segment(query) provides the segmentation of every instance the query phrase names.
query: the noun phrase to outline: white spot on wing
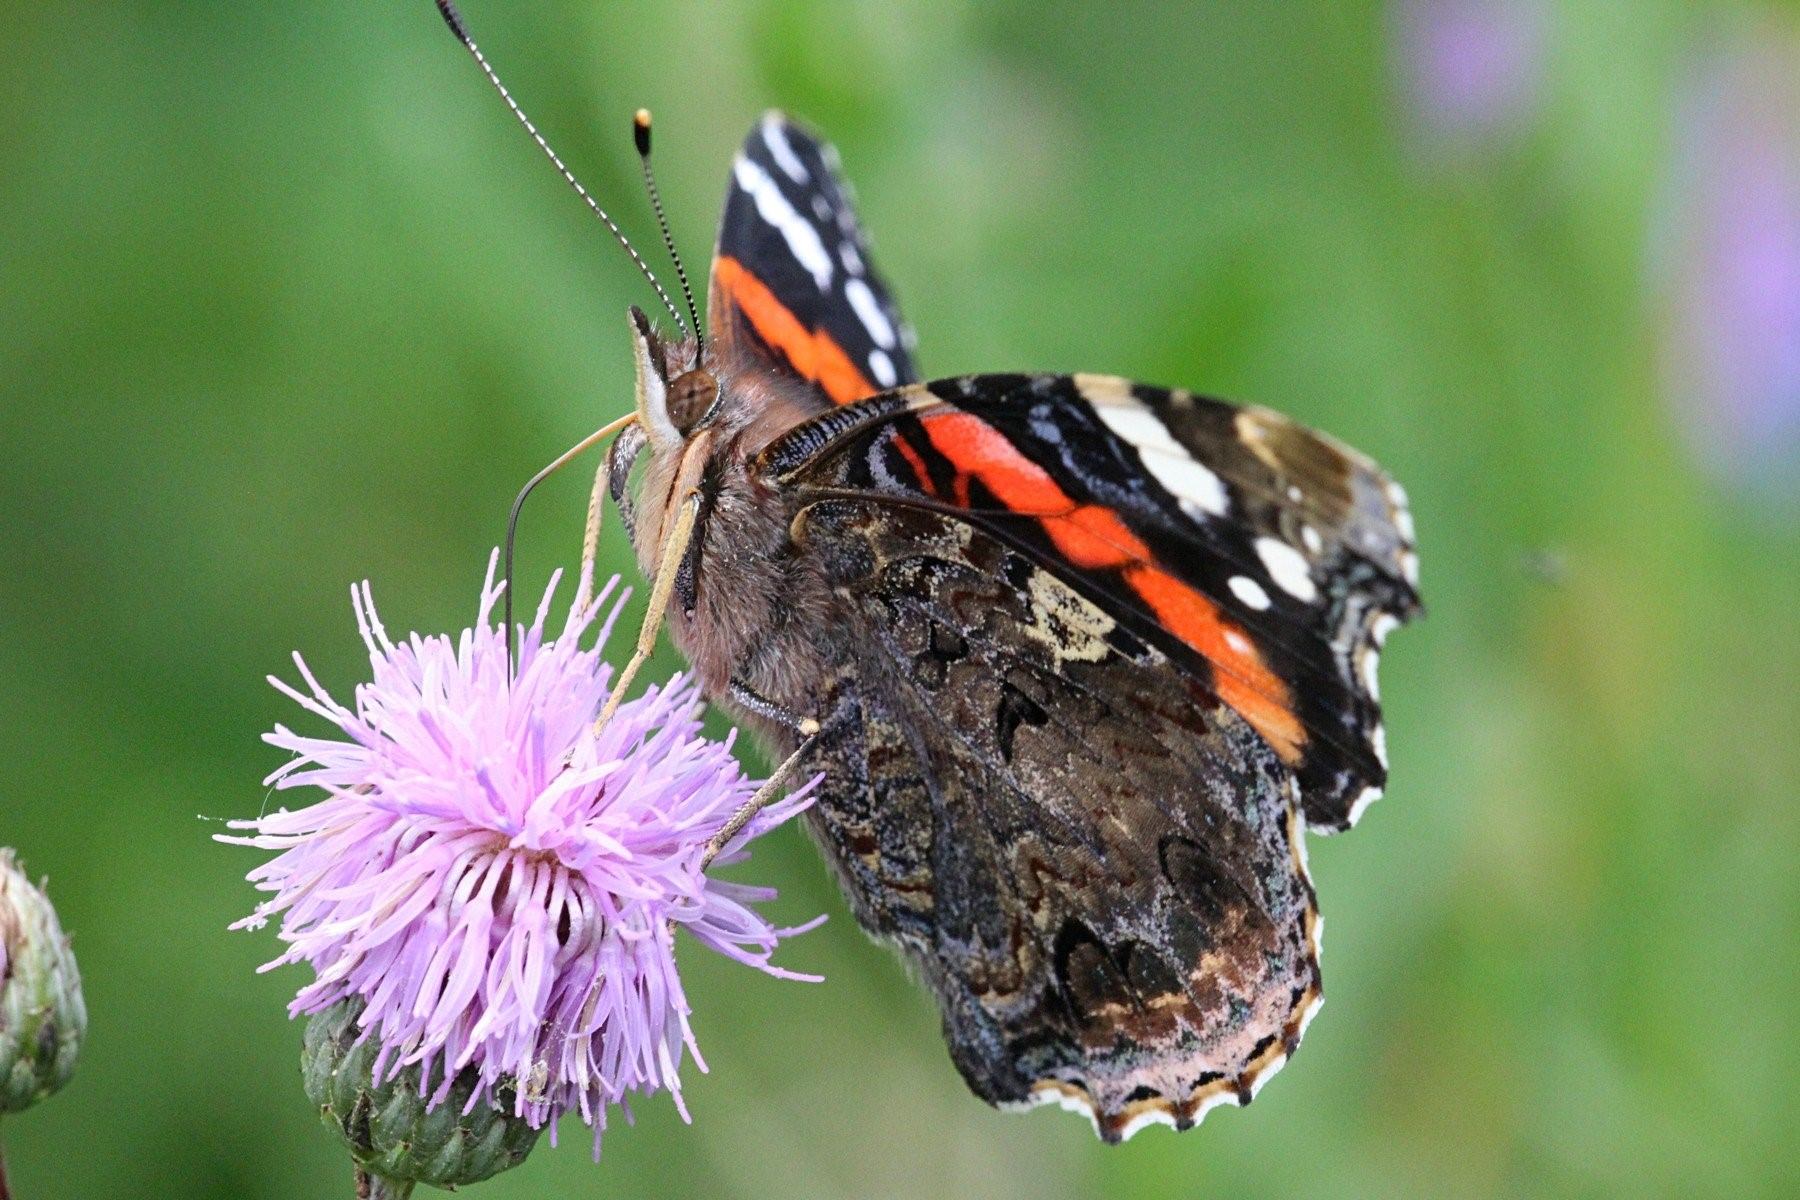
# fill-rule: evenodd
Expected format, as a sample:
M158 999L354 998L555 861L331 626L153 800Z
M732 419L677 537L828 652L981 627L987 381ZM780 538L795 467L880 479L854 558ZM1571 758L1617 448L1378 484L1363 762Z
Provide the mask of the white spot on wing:
M1371 699L1378 701L1380 697L1378 679L1379 651L1371 646L1365 648L1359 661L1359 673L1364 686Z
M1352 826L1356 824L1370 805L1382 795L1381 789L1371 785L1366 787L1358 795L1350 807L1347 818L1347 823Z
M1379 763L1385 770L1389 765L1387 751L1385 730L1384 726L1377 724L1373 730L1370 737L1372 748Z
M1140 456L1149 471L1187 506L1214 516L1222 516L1227 512L1229 505L1224 485L1217 475L1183 452L1178 456L1151 448L1147 450L1140 447Z
M1114 404L1096 405L1097 410L1110 429L1133 446L1139 448L1151 448L1174 454L1185 454L1158 418L1146 408Z
M1271 537L1262 537L1255 540L1255 549L1276 585L1302 601L1310 603L1317 598L1317 589L1311 577L1309 564L1303 555L1287 543Z
M1416 540L1414 524L1410 511L1410 504L1407 492L1397 481L1389 480L1387 484L1388 497L1394 509L1394 521L1396 529L1407 543L1412 543Z
M1234 575L1228 581L1228 585L1236 597L1247 606L1258 611L1265 611L1271 607L1271 601L1265 590L1254 580L1246 576Z
M852 308L879 347L892 348L897 344L896 331L869 287L861 278L850 278L845 285L845 294Z
M846 239L839 244L839 255L845 269L850 275L860 275L864 273L865 266L855 245L852 241Z
M1302 529L1302 540L1308 551L1316 556L1323 552L1323 540L1318 531L1312 525L1304 525Z
M1370 626L1370 637L1376 646L1384 645L1386 638L1400 623L1397 618L1387 613L1378 613Z
M793 207L767 172L746 157L739 155L733 165L735 182L752 198L759 215L780 233L798 262L812 277L821 291L829 286L834 272L832 260L815 228Z
M894 386L898 381L897 371L890 356L880 349L870 351L868 359L872 373L877 383L885 388Z
M1096 403L1093 408L1112 431L1138 451L1140 459L1157 481L1186 506L1214 516L1224 515L1228 508L1228 499L1224 484L1216 474L1201 464L1174 440L1161 420L1150 410L1134 402L1126 403L1110 400ZM1092 402L1097 398L1087 385L1081 385L1081 393Z
M784 126L780 119L770 116L763 121L761 128L762 137L772 156L783 172L797 183L806 183L810 181L810 174L793 150L787 138Z

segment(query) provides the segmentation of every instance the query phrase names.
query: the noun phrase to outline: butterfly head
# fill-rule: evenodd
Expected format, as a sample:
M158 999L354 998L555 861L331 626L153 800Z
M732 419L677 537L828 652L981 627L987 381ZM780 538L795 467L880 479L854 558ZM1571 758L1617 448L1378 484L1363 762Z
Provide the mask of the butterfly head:
M718 379L704 364L693 339L665 340L652 326L643 311L634 306L629 310L636 368L636 413L653 451L660 454L676 451L699 431L711 424L718 415L720 394Z

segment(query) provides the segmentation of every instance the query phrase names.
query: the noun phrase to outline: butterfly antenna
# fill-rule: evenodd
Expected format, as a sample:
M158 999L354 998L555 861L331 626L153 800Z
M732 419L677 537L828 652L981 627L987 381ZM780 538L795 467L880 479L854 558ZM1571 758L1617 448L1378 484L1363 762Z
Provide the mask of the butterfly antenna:
M648 109L639 108L634 116L634 134L635 146L641 162L645 183L663 241L675 269L693 327L695 340L695 360L697 364L703 344L703 336L693 293L685 267L676 249L654 177L651 161L651 115Z
M685 320L647 264L619 227L574 175L512 96L470 34L453 0L436 0L437 8L448 26L467 50L513 114L552 163L557 171L608 229L652 287L678 325L685 331Z

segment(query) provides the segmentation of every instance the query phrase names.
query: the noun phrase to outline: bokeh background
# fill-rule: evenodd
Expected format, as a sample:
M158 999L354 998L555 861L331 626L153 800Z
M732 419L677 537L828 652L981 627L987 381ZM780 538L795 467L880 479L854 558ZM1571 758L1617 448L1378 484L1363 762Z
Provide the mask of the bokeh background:
M654 246L626 129L638 103L657 111L662 183L679 241L703 266L732 150L765 105L802 113L837 140L930 374L1017 368L1112 371L1276 406L1376 454L1412 491L1430 613L1384 656L1393 783L1356 834L1312 847L1329 934L1326 1007L1297 1060L1252 1108L1110 1150L1062 1113L998 1116L968 1096L944 1054L929 1005L888 952L864 941L798 830L770 839L753 874L780 884L782 916L834 915L784 955L824 986L774 982L687 947L706 1075L689 1071L690 1128L658 1097L591 1162L578 1125L480 1196L997 1196L1795 1194L1800 790L1800 4L1654 0L1317 0L1282 3L607 4L468 0L469 21L524 103L632 233ZM282 1014L299 972L254 975L274 938L225 930L250 904L254 852L212 844L220 819L257 812L277 756L257 735L295 713L262 680L299 647L334 688L362 678L346 585L371 576L391 628L462 626L513 490L534 468L631 401L623 308L647 297L621 255L549 171L423 1L277 4L68 1L7 6L0 130L0 833L50 885L83 964L93 1031L74 1084L1 1130L19 1198L348 1196L347 1169L298 1089L299 1028ZM571 472L527 510L523 592L576 551L586 482Z

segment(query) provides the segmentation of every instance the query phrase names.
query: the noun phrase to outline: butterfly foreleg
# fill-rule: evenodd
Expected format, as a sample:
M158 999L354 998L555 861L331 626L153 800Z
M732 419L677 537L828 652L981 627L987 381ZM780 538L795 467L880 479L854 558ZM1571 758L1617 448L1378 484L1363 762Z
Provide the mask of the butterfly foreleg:
M640 627L634 653L617 680L594 726L596 732L603 728L620 705L636 675L651 655L667 614L683 560L692 541L703 503L699 482L710 451L711 437L703 431L686 442L655 540L660 549L648 609ZM605 471L610 485L614 478L614 459L610 454Z
M591 601L599 540L603 523L603 505L610 481L613 464L610 453L596 472L586 516L580 574L580 585L576 602L578 608Z
M756 814L773 802L784 792L802 761L818 747L821 741L840 733L858 717L857 705L847 699L840 699L835 709L822 721L809 717L800 717L761 696L742 681L734 679L729 687L733 702L769 720L781 723L799 737L797 747L777 766L749 800L738 809L727 823L708 843L703 863L707 864L728 845Z
M634 653L621 673L596 722L596 732L605 726L622 701L635 677L653 650L667 612L681 560L691 540L701 504L701 494L696 489L689 492L679 504L664 540L647 612L641 625Z
M749 714L762 719L799 737L809 736L820 728L818 720L800 715L764 696L741 678L734 677L729 681L728 696L734 705Z
M815 747L825 731L818 721L806 717L797 725L803 735L797 748L774 769L757 791L741 806L707 844L702 861L703 870L740 833L759 812L777 799L787 790L789 781L801 762Z

